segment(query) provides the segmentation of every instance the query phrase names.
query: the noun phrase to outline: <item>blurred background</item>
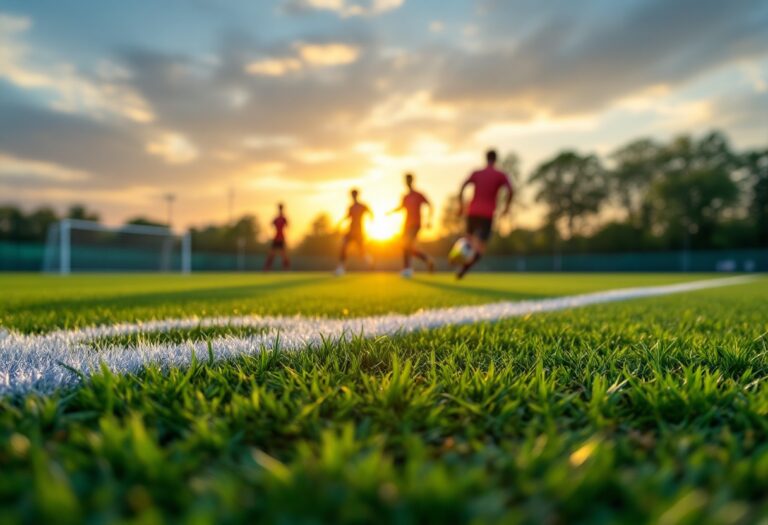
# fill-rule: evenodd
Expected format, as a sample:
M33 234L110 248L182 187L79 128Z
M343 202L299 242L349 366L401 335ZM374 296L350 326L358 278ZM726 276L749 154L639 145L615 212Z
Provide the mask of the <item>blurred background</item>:
M0 270L60 271L65 257L72 270L243 270L261 269L278 201L285 203L290 225L288 239L296 269L331 269L341 240L337 225L349 205L348 191L355 186L376 214L368 229L379 270L398 267L400 217L385 214L400 203L405 171L416 174L416 187L434 202L435 219L423 238L426 250L441 257L462 230L454 199L462 180L482 164L485 148L496 147L518 190L512 216L501 220L482 269L493 270L768 271L768 5L765 1L665 0L572 1L490 0L281 0L254 2L231 0L41 1L5 0L0 7Z

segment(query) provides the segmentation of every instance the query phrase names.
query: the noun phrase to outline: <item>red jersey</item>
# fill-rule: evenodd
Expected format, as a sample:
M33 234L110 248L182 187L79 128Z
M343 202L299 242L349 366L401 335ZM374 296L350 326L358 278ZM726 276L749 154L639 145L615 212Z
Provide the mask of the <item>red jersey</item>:
M273 225L275 229L274 241L285 241L285 229L288 224L287 220L284 216L280 215L273 220Z
M421 206L429 203L424 195L412 189L408 194L404 196L401 205L406 211L405 227L410 228L421 227Z
M497 201L498 192L501 188L506 187L508 191L512 191L512 187L507 175L491 166L489 166L481 170L473 172L467 182L474 184L474 195L468 210L468 216L488 218L493 218Z
M350 224L349 229L353 232L362 232L363 228L363 218L366 213L370 212L369 208L365 205L359 202L354 204L349 208L348 215L350 219Z

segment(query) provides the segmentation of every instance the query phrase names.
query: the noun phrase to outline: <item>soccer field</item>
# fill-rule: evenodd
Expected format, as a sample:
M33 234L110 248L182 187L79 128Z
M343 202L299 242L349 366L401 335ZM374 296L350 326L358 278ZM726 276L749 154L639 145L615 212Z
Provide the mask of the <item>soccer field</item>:
M110 328L74 342L95 357L134 352L201 349L183 365L150 364L136 373L88 372L53 362L74 386L0 396L0 521L250 523L396 522L401 523L753 523L768 516L764 495L768 480L768 278L757 277L716 287L638 298L599 294L613 289L659 287L722 277L713 275L477 274L458 284L448 275L422 276L409 280L386 274L352 274L341 279L311 273L279 275L166 275L0 276L0 350L22 341L30 350L43 351L96 326ZM479 308L442 310L434 328L345 332L345 337L320 337L302 347L295 331L320 330L331 323L362 318L406 323L435 309L462 306ZM584 307L538 311L561 297L597 293ZM286 343L268 351L246 346L282 326ZM478 316L499 302L530 305L509 315ZM216 353L229 344L237 353Z

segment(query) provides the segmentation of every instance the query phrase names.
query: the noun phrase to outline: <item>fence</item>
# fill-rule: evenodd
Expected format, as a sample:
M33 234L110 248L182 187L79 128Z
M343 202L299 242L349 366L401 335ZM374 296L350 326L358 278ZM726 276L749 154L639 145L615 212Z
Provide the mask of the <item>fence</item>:
M713 272L717 271L734 272L768 272L768 249L746 250L582 254L522 256L488 256L481 260L478 266L479 271L578 272ZM91 248L74 248L72 254L72 271L160 271L156 250L143 250L136 248L102 250ZM192 252L192 271L258 271L264 266L264 254L246 254L246 255ZM43 267L44 248L43 244L0 242L0 271L40 271ZM332 270L336 262L333 257L299 257L292 258L292 267L296 270ZM377 261L376 270L396 270L402 265L400 258ZM446 260L438 260L438 269L449 269ZM180 268L180 261L174 260L169 268ZM362 269L358 262L352 262L352 269Z

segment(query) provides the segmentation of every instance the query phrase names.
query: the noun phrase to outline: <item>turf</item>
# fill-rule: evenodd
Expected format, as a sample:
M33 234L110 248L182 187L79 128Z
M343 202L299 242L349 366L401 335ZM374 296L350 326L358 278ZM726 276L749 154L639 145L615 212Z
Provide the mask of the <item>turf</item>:
M209 274L188 276L172 275L77 275L68 277L12 274L0 275L0 325L27 333L43 332L58 328L74 328L88 325L180 317L255 314L299 314L335 317L372 315L393 312L410 312L423 308L485 303L494 301L556 296L625 287L683 282L714 276L667 274L638 275L634 274L572 274L564 278L546 274L498 275L480 274L460 283L455 282L452 275L420 276L408 282L393 274L351 275L339 280L326 273L294 273L290 274Z
M149 369L136 376L98 375L82 387L52 395L0 400L0 522L79 522L302 523L341 522L458 523L754 523L768 516L763 489L768 483L768 278L750 284L507 320L498 323L445 328L393 338L361 339L296 353L273 352L213 364L203 360L186 369ZM30 332L102 322L188 315L241 313L315 313L325 315L357 315L521 297L544 296L686 280L678 276L476 276L459 286L440 276L407 283L389 276L354 276L337 283L317 274L286 277L214 276L196 279L89 277L61 281L29 276L10 283L1 308L4 327ZM174 338L219 336L199 332L170 334ZM252 289L236 294L237 283Z

